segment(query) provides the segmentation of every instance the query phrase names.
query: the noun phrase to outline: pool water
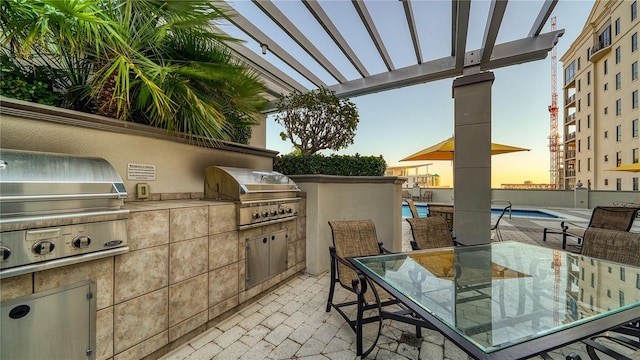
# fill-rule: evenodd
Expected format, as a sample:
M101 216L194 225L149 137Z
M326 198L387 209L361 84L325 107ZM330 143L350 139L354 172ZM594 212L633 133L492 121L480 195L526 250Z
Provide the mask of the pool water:
M511 214L512 217L519 217L556 219L560 217L542 211L536 210L512 209ZM420 217L426 217L428 214L428 205L416 205L417 210ZM412 216L408 205L404 204L402 206L402 217L407 218ZM502 208L491 209L491 214L498 216L502 212ZM505 217L508 217L509 212L505 213Z

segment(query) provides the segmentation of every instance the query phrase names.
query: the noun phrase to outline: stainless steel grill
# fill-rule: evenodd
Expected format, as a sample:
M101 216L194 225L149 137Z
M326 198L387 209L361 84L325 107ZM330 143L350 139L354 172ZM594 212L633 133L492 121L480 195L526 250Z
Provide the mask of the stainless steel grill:
M283 174L273 171L264 171L230 167L210 166L205 169L205 182L204 197L208 199L234 201L238 203L238 228L242 229L290 220L298 216L299 204L299 188L293 181Z
M105 159L29 151L0 149L0 279L31 272L123 253L127 251L127 220L129 212L122 207L127 194L121 178L112 166Z

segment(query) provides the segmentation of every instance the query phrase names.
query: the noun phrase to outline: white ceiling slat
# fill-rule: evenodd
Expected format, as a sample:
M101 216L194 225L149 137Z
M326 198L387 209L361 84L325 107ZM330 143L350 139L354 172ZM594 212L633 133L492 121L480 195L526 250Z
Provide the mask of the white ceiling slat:
M229 12L231 22L260 44L266 44L270 52L291 67L317 87L327 86L322 80L281 47L277 42L273 40L239 13L231 9Z
M454 6L455 18L455 31L453 35L455 45L452 52L455 57L456 68L462 68L464 65L468 28L471 3L471 0L453 0L452 6Z
M420 64L423 62L419 39L416 28L415 20L410 0L402 0L404 10L412 40L413 45L416 56L417 63Z
M265 13L270 18L293 40L306 52L340 83L346 82L347 80L342 74L313 44L270 0L253 0L253 3Z
M373 42L388 70L391 71L395 69L390 57L383 43L380 35L376 28L372 18L365 5L363 0L352 0L352 3L362 22L370 36Z
M490 9L482 45L481 64L489 61L492 54L501 24L506 10L508 1L504 0L499 1L493 0Z
M366 68L362 63L357 55L353 50L337 28L316 0L302 0L302 2L325 30L329 36L356 69L362 77L368 77L370 75Z
M528 35L530 37L538 36L541 32L556 5L558 0L545 0L541 10L538 15Z
M485 71L507 66L544 59L563 34L564 30L541 33L558 0L545 0L540 11L536 16L528 37L495 45L506 11L508 0L492 0L483 35L482 43L478 49L467 51L467 38L470 30L471 0L451 0L451 54L434 60L423 58L420 37L424 41L424 34L419 33L420 18L413 12L417 5L409 0L401 0L415 55L415 60L410 60L407 67L395 68L378 30L396 26L382 20L375 24L365 4L366 0L350 0L356 12L335 12L334 3L344 7L344 2L309 0L289 0L301 2L326 33L341 52L348 61L335 61L330 54L319 50L311 41L315 38L297 26L289 19L297 13L285 14L272 1L253 0L248 11L254 10L271 23L266 24L249 22L243 15L232 12L231 22L260 44L266 44L270 52L291 68L282 69L270 62L274 58L262 56L238 44L233 47L238 56L264 76L271 98L269 111L273 111L279 94L286 95L294 91L307 92L309 86L323 86L335 91L339 97L352 97L464 75L467 69L473 68ZM375 47L359 49L357 44L347 42L343 34L354 29L339 30L325 10L330 10L336 21L361 21ZM304 64L284 49L273 39L264 34L259 28L272 28L273 24L283 30L284 39L275 39L287 43L295 43L310 55ZM339 83L327 86L310 68L316 68L334 77ZM352 72L357 78L354 68L362 77L350 80L343 75ZM367 66L374 68L377 64L380 69L371 74ZM309 80L310 84L301 85L302 77ZM377 63L378 54L384 65Z

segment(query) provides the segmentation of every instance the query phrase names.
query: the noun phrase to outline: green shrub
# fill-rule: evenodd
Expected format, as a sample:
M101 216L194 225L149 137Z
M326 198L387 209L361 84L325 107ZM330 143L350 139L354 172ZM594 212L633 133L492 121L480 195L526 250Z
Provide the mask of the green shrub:
M361 156L357 154L353 156L347 155L338 155L324 156L319 154L307 155L299 155L289 154L276 157L274 160L274 170L287 175L319 174L328 175L353 176L383 176L386 169L386 163L382 156Z
M49 80L34 71L30 72L23 71L6 56L0 57L0 95L11 98L48 105L57 106L60 102L60 95L54 92L51 87Z

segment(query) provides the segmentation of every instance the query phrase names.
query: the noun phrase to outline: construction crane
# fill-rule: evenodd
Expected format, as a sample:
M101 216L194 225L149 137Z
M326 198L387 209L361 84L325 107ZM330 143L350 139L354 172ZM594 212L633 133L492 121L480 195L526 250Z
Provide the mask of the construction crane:
M549 140L550 162L550 183L554 189L560 189L560 185L559 170L561 154L559 147L558 121L557 86L557 52L555 44L551 52L551 87L552 91L551 104L548 108L550 115L550 134L548 138ZM556 18L555 16L551 18L551 31L556 31Z
M554 277L553 312L553 320L554 326L559 325L559 304L560 282L560 278L562 263L562 253L558 250L553 250L553 260L552 267L554 270Z

